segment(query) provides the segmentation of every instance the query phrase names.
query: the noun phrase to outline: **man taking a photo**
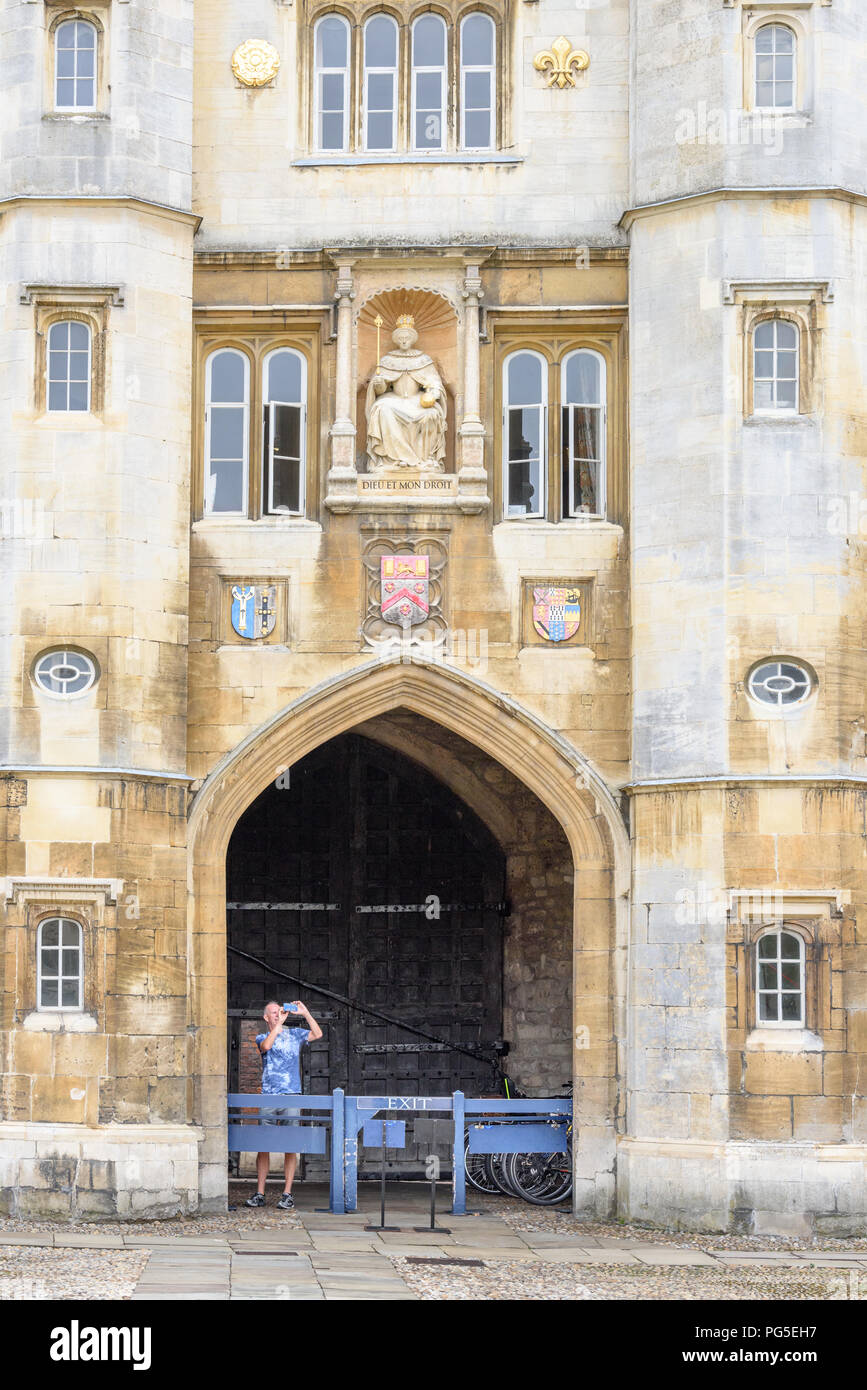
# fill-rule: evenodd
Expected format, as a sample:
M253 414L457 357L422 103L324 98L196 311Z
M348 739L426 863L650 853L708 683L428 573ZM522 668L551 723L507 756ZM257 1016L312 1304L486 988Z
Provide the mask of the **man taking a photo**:
M262 1095L297 1095L301 1094L300 1053L302 1045L323 1036L322 1030L305 1005L299 1000L293 1001L288 1011L273 999L266 1005L263 1015L269 1031L258 1035L255 1040L262 1059ZM297 1165L297 1153L286 1153L284 1163L284 1193L276 1205L283 1210L294 1209L294 1201L291 1191ZM246 1201L248 1207L261 1207L265 1205L265 1186L270 1163L270 1154L261 1152L257 1156L258 1192ZM299 1117L299 1110L288 1108L266 1112L264 1123L288 1124ZM299 1015L310 1026L283 1026L291 1013Z

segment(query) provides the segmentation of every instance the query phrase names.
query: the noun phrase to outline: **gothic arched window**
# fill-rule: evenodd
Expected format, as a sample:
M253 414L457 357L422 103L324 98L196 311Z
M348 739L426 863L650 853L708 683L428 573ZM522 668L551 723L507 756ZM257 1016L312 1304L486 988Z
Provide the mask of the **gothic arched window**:
M775 1025L805 1027L805 942L799 934L783 929L773 929L762 934L756 944L756 970L757 1026Z
M94 25L83 19L69 19L59 24L55 32L55 110L92 111L96 109L96 82L97 32Z
M787 319L772 318L758 323L753 331L753 408L755 412L780 410L798 411L798 384L799 328Z
M394 18L379 13L368 20L364 30L364 84L363 115L364 149L373 152L391 152L396 150L398 50L398 29Z
M795 61L796 57L796 39L793 30L784 24L772 23L760 26L755 35L755 107L793 110L796 103Z
M412 147L417 151L445 149L446 133L446 69L447 47L445 22L441 17L428 13L418 18L412 26Z
M292 349L282 348L268 353L263 365L264 432L263 437L265 510L269 513L300 515L304 512L306 409L306 361L302 354Z
M545 515L547 383L548 363L539 352L523 350L511 354L504 361L504 475L505 513L509 516L541 517Z
M91 331L88 325L78 320L62 320L52 324L48 331L47 378L47 407L49 412L88 412L90 408L91 366Z
M584 514L601 515L605 510L605 362L599 354L590 350L580 350L571 353L564 359L561 368L563 475L563 516L573 516Z
M37 933L37 997L39 1010L55 1009L78 1010L83 1009L83 946L81 925L73 919L54 917L43 920L39 925Z
M463 19L460 30L460 56L461 148L468 150L491 150L495 144L495 27L491 16L474 12Z
M205 513L246 514L248 493L249 381L249 361L245 354L231 347L210 353L206 366Z
M314 101L315 105L315 146L319 151L342 152L348 149L349 113L349 72L350 32L347 20L337 14L322 17L316 24L314 41L315 57Z

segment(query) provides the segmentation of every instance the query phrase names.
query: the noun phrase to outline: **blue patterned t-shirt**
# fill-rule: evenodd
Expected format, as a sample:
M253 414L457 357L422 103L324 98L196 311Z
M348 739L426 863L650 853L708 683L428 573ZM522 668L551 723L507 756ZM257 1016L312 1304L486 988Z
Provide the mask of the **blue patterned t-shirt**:
M263 1094L301 1094L300 1061L300 1048L310 1039L309 1029L298 1027L286 1027L278 1034L269 1050L261 1055L263 1068L261 1089ZM256 1037L257 1045L267 1039L268 1033L262 1033Z

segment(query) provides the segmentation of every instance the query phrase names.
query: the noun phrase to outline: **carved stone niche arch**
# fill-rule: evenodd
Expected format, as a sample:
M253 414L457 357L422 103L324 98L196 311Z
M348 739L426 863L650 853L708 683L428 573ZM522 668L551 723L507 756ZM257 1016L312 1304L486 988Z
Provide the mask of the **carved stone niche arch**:
M419 287L395 286L374 293L363 302L356 314L357 367L356 425L357 465L359 473L367 470L365 401L367 384L377 365L377 316L382 319L379 335L382 354L391 349L391 336L400 315L412 314L419 335L417 347L433 358L447 392L447 420L445 473L456 472L456 417L458 408L457 385L459 378L458 309L446 295L437 290Z

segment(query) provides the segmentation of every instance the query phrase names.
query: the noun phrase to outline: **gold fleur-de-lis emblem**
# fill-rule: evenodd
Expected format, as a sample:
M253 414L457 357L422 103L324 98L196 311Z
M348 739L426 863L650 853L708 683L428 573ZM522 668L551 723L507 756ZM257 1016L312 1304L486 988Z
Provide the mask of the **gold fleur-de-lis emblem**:
M574 50L570 40L561 34L551 45L551 49L542 51L534 57L534 67L542 73L547 69L546 75L549 88L555 86L562 89L568 85L575 86L575 74L589 67L590 57L584 50Z

